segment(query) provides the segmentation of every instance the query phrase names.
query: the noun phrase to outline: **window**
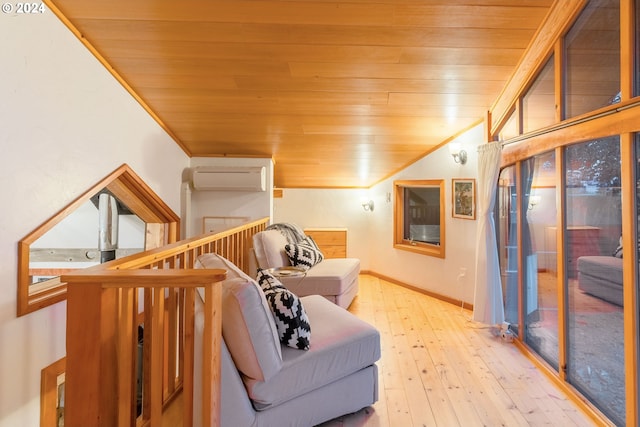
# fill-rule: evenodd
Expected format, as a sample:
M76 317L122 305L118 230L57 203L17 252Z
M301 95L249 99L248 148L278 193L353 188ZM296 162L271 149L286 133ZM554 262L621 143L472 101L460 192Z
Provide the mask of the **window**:
M445 258L444 194L444 180L414 180L410 181L398 181L394 182L395 192L395 217L394 248L401 249L437 257Z
M554 56L552 56L547 62L523 98L523 132L525 133L540 129L553 124L556 122L555 91L555 78Z
M505 141L515 137L519 136L521 132L519 130L517 116L515 109L514 109L505 123L497 133L499 141Z
M589 0L577 19L562 38L547 41L546 54L555 56L555 96L560 105L561 123L547 124L545 130L533 133L545 125L531 119L542 117L551 120L551 98L546 96L552 72L541 49L528 71L542 70L534 81L523 77L513 89L517 95L504 101L491 117L501 118L513 112L511 105L521 106L526 137L505 146L502 161L508 164L500 175L496 211L497 233L507 321L529 351L575 393L576 402L588 402L584 408L602 416L602 424L636 425L640 411L637 373L638 323L627 319L637 317L640 280L637 272L640 229L640 165L639 108L626 91L632 82L635 96L639 93L639 81L640 1ZM495 139L502 134L501 123L497 122L492 133ZM531 92L538 90L536 80L547 86L538 97ZM627 101L628 109L611 107L622 100ZM567 7L565 23L574 18ZM635 14L635 22L630 22L629 13ZM544 45L544 37L535 40Z
M632 80L634 84L633 92L634 96L638 96L640 93L640 55L634 55L633 59L634 67L632 76ZM633 1L633 10L635 11L634 28L634 38L635 46L640 46L640 5L638 0Z
M522 190L521 201L522 223L520 240L522 252L522 301L524 312L524 326L522 335L526 343L557 370L559 365L558 358L558 309L557 272L557 235L558 231L556 198L558 192L556 174L556 160L555 151L549 151L527 159L520 164Z
M499 253L499 259L505 309L505 319L511 326L513 332L518 334L518 309L519 305L518 274L517 219L517 199L518 201L516 166L510 166L503 169L499 176L496 209L496 230Z
M565 260L567 275L565 287L568 299L567 328L567 381L579 390L617 425L625 425L625 383L623 305L623 291L622 282L623 268L621 238L622 233L620 143L618 135L567 146L565 155L566 197Z
M620 13L618 1L604 0L591 0L565 38L566 49L565 54L566 65L565 70L565 119L573 117L619 102L620 84Z

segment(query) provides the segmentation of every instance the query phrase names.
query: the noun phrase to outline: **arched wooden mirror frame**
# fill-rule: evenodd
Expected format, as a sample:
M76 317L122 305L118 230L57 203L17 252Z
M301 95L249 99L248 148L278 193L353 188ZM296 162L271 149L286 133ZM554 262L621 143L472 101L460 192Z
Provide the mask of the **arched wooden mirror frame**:
M180 218L161 199L126 163L117 169L33 231L18 242L18 276L17 315L21 316L66 299L66 284L52 278L50 285L42 287L35 292L31 290L30 257L30 247L34 242L84 203L100 192L106 189L145 223L145 250L165 245L179 240Z

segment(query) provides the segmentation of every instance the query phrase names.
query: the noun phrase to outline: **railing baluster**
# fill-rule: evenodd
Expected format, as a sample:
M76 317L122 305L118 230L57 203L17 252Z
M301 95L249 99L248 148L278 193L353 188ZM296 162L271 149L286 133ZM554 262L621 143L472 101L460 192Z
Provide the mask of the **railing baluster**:
M178 329L177 325L178 319L178 308L177 289L169 289L169 292L167 300L167 327L168 333L166 346L167 350L167 361L166 365L167 375L167 387L168 397L174 393L176 388L176 368L178 355L177 352L177 333Z
M135 288L117 289L119 296L119 316L117 340L118 393L119 399L118 426L125 427L133 425L135 418L136 390L136 375L137 345L133 345L138 340L134 338L134 328L137 328L137 324L134 314L135 292Z
M150 384L150 421L152 426L159 426L162 418L163 394L163 365L162 361L163 357L164 331L164 305L165 299L164 292L164 288L155 288L153 291L153 299L151 329L151 346L150 369L149 386Z
M194 378L194 341L193 328L186 328L183 335L183 342L184 348L183 352L184 358L184 367L182 371L183 379L183 410L184 414L183 421L183 426L193 426ZM195 310L195 289L189 288L184 290L184 315L185 325L194 325L195 319L194 308Z
M186 331L185 325L186 320L185 315L185 306L186 302L185 295L186 289L182 288L178 290L178 297L179 301L178 304L179 316L178 325L179 331L178 335L179 357L179 365L178 370L179 374L179 378L182 379L184 374L184 346L185 348L184 338Z
M152 351L152 341L151 336L153 327L152 326L152 320L153 314L152 310L153 302L153 289L145 288L143 292L144 309L143 313L143 349L142 354L143 360L142 364L143 368L143 383L142 418L144 421L149 420L151 415L151 400L147 397L151 396L151 384L149 380L151 377L150 363Z
M245 226L172 244L114 261L106 267L100 265L65 275L60 278L68 284L67 321L66 425L83 427L89 425L99 427L150 425L160 425L164 403L177 392L182 391L184 406L183 426L191 425L193 421L193 394L194 286L206 287L205 315L204 362L202 376L210 379L203 384L203 419L211 425L219 424L219 383L220 379L219 350L221 337L220 286L196 280L202 277L216 277L216 282L224 277L224 270L193 270L196 257L206 253L217 253L227 258L245 271L248 267L247 257L253 234L266 229L267 218ZM143 324L142 375L142 411L140 419L136 418L138 339L138 321ZM142 296L142 307L138 307L139 291ZM167 282L166 277L176 278L176 283Z

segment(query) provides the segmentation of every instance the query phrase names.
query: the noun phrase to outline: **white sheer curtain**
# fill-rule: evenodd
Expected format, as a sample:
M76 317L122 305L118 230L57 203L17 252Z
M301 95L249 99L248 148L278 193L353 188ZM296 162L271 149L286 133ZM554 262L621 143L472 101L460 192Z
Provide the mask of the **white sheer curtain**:
M504 322L504 309L500 270L493 212L495 204L501 152L501 142L491 142L486 144L481 144L478 148L478 198L477 202L478 224L476 247L476 269L473 320L490 325L496 325Z

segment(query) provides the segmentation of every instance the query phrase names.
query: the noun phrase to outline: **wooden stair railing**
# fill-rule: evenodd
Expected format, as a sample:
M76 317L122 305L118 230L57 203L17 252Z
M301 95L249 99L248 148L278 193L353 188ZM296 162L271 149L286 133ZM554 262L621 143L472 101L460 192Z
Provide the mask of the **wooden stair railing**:
M137 289L151 290L153 295L150 341L151 357L145 360L147 366L145 384L150 392L145 401L149 409L148 413L143 412L143 420L148 420L151 426L161 425L164 402L164 305L166 292L178 287L185 290L185 316L184 371L183 386L190 389L193 372L193 306L195 287L205 287L205 333L203 339L206 343L204 360L209 362L202 373L212 379L203 383L203 407L208 408L203 414L209 425L217 425L219 389L220 301L221 287L216 285L227 276L224 270L203 270L108 270L67 276L69 304L67 310L67 355L65 425L106 427L117 426L136 426L136 407L137 297ZM192 401L185 399L185 415L191 413Z
M202 376L211 380L203 382L202 402L204 426L219 426L220 342L221 338L220 301L221 289L218 283L226 277L226 270L194 269L195 261L200 254L219 253L249 274L252 236L266 228L268 217L221 233L193 238L62 276L61 280L67 283L67 346L65 392L65 425L75 427L160 426L164 407L178 392L182 391L184 411L183 426L191 426L193 418L193 353L195 288L202 287L205 291L205 313L204 338L203 359ZM138 356L138 325L143 325L142 357ZM137 397L140 359L142 363L141 401Z

